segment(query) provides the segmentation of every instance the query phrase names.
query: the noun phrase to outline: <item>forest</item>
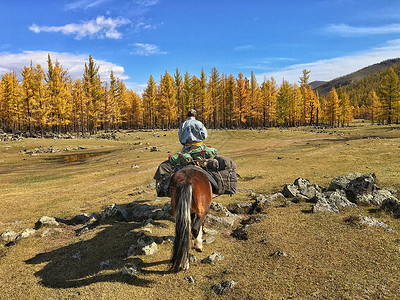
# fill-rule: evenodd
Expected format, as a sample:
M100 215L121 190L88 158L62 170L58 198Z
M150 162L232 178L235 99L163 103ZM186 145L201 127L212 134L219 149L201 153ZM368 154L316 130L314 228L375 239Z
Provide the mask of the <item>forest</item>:
M355 118L367 118L373 123L398 123L400 114L400 86L399 79L400 65L396 64L391 67L348 86L331 90L327 95L320 95L314 91L309 82L310 71L304 69L298 83L290 83L284 79L279 85L274 78L266 78L260 85L252 71L249 79L240 72L237 77L221 73L213 67L208 77L202 69L199 76L191 75L186 71L183 76L177 68L172 76L167 71L161 75L158 83L151 75L141 95L127 88L124 83L111 72L108 81L102 81L99 74L99 67L90 55L81 79L72 79L59 61L53 62L49 54L46 73L40 65L23 67L18 74L14 72L3 74L0 83L0 129L11 132L18 131L42 135L47 132L95 133L100 130L136 129L143 128L176 128L185 119L188 109L193 108L198 112L198 118L209 128L261 128L279 126L302 126L309 125L346 126Z

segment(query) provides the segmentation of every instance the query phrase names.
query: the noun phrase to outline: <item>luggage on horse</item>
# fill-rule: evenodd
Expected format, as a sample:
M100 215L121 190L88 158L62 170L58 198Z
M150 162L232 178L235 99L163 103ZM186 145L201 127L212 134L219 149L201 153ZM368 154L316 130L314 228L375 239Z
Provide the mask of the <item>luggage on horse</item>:
M237 167L235 163L230 158L218 155L216 148L206 147L198 147L202 149L196 149L192 150L188 153L177 153L170 156L168 160L160 164L154 176L156 183L157 197L169 197L169 185L171 177L175 172L184 167L194 167L199 169L205 173L208 177L213 189L213 193L217 195L228 194L232 195L236 193L238 177L235 170ZM202 168L195 167L195 165L201 166Z

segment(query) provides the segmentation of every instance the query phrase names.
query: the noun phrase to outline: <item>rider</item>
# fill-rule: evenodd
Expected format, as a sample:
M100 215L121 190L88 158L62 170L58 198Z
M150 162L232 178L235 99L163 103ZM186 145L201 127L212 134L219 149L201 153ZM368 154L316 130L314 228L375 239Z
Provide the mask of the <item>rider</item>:
M207 130L201 121L196 120L196 114L197 116L196 110L190 109L187 114L188 118L186 121L181 124L179 131L179 140L183 147L181 152L184 153L194 149L202 145L203 144L203 140L207 138Z

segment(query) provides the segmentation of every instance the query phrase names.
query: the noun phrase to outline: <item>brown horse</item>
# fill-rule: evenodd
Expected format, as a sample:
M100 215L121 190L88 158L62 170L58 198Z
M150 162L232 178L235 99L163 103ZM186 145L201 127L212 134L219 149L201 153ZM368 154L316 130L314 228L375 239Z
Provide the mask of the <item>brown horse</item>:
M194 247L197 251L202 251L202 230L205 219L209 210L212 199L212 188L207 176L203 172L192 167L193 168L184 168L176 172L171 179L170 188L171 202L172 208L175 218L175 237L171 262L171 270L176 271L180 269L187 270L189 267L189 252L190 230L195 238Z

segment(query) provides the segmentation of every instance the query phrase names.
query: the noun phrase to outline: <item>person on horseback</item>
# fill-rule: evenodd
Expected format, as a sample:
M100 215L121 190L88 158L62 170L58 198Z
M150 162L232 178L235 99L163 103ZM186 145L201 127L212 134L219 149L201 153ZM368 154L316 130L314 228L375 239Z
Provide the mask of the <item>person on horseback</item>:
M183 147L181 152L184 153L188 152L202 145L204 140L206 139L208 135L205 127L202 122L195 119L197 114L195 109L190 109L187 114L188 119L180 125L179 132L179 140Z

